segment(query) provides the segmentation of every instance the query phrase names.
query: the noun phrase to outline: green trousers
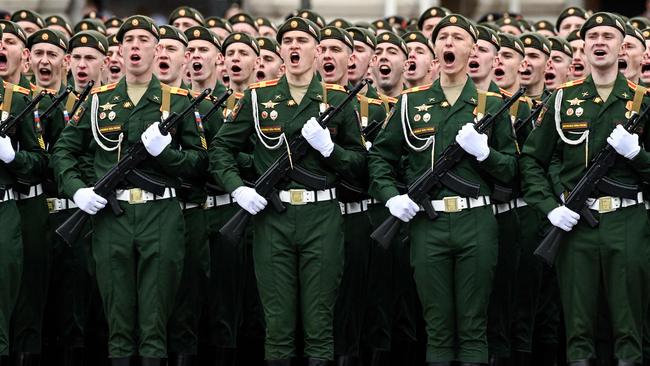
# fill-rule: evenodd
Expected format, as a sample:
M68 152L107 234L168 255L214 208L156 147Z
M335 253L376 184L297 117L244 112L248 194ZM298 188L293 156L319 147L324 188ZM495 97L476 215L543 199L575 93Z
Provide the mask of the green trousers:
M533 352L534 338L538 343L547 344L558 344L558 330L560 322L560 310L556 276L554 270L543 262L540 258L533 254L548 228L548 220L534 208L527 206L516 209L520 219L520 238L521 248L519 266L516 277L514 315L511 339L511 346L513 350L527 353Z
M52 232L49 228L49 214L45 196L41 195L32 198L16 201L21 218L21 225L23 244L23 269L20 290L11 321L12 337L11 348L12 352L26 352L36 354L41 354L42 344L43 321L48 289L52 256L52 249L50 236Z
M643 321L648 305L648 262L650 258L650 225L643 205L636 205L605 214L595 214L601 223L596 229L592 228L582 220L565 236L559 252L556 264L567 335L567 357L569 361L591 358L595 356L594 341L599 295L599 288L601 284L609 308L614 341L614 354L617 359L637 363L642 361L642 349Z
M338 202L332 200L298 206L287 205L286 211L280 215L270 207L254 217L253 224L254 233L253 252L255 271L266 322L265 357L268 360L287 359L296 355L295 338L296 319L300 316L302 320L304 343L304 356L309 357L330 360L334 358L333 315L337 291L343 271L343 222Z
M181 278L185 250L184 229L184 220L178 201L174 199L167 199L132 205L125 202L119 202L124 214L116 218L110 209L104 209L94 217L93 226L94 231L92 249L96 265L96 276L109 328L108 348L110 357L129 357L135 355L158 358L166 357L167 333L167 326Z
M345 254L343 274L335 307L334 324L335 354L340 355L359 355L363 320L367 302L367 279L371 240L370 241L371 228L369 218L365 211L356 213L343 215L343 222Z
M447 362L455 360L473 363L487 363L488 359L487 330L487 309L497 257L498 226L490 205L449 214L443 213L433 222L424 215L419 213L411 222L410 230L411 246L411 262L415 270L414 274L418 292L422 305L428 339L426 362Z
M209 274L210 258L209 248L207 240L207 231L205 213L202 207L197 207L184 210L183 214L185 221L185 250L183 271L180 284L168 326L168 348L170 353L176 353L188 355L197 354L199 321L201 316L202 306L206 292Z
M0 285L0 356L5 356L9 355L10 336L10 322L15 303L18 295L22 275L23 257L23 250L20 225L21 218L15 202L16 201L10 200L0 203L0 241Z
M67 348L84 347L90 302L90 293L93 279L89 271L90 239L84 236L70 246L56 233L52 232L52 244L53 252L48 301L46 312L46 323L50 328L49 334ZM71 209L50 214L49 217L52 231L59 227L75 210ZM90 224L87 229L84 235L90 230Z
M499 240L498 257L493 286L488 307L488 336L489 354L502 358L507 358L511 355L510 337L513 315L515 293L514 288L520 253L519 236L519 219L516 208L496 215L499 228Z

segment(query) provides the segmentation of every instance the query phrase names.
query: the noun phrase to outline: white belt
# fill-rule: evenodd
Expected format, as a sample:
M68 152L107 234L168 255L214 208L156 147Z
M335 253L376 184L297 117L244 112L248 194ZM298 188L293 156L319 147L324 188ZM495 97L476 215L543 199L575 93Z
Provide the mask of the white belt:
M353 202L345 203L339 202L340 207L342 215L350 214L354 214L364 212L368 210L368 205L370 200L368 199L369 200L365 200L358 202Z
M230 204L237 201L229 194L222 194L224 195L214 196L208 196L203 206L204 209L210 209L210 208L222 206Z
M182 210L187 210L195 208L202 206L196 203L183 202L179 202L179 204Z
M61 211L78 207L73 200L57 198L47 198L47 202L49 213L55 213Z
M507 203L495 204L495 213L497 214L504 213L513 209L521 207L524 207L528 205L523 199L524 198L516 198Z
M325 190L313 191L302 189L291 189L287 191L279 191L279 197L281 202L288 203L292 205L303 205L309 203L327 201L332 200L336 198L336 192L335 188Z
M629 199L616 197L612 197L608 196L596 198L588 198L587 203L589 209L597 211L600 213L604 213L613 212L620 208L623 208L643 203L643 193L638 191L637 199Z
M33 198L43 194L43 189L42 184L38 184L29 187L29 193L25 194L19 193L17 195L16 200L21 200Z
M489 196L480 196L477 198L468 198L456 196L446 197L440 200L432 200L431 202L433 209L437 212L443 212L450 213L462 211L462 210L480 207L490 205L491 201ZM420 207L420 211L424 211L424 207Z
M3 196L0 198L0 202L5 202L10 200L14 200L15 198L13 189L6 189Z
M167 199L171 198L176 197L176 193L174 188L166 187L163 196L158 196L151 192L146 191L139 188L134 188L126 190L116 190L116 199L119 201L126 201L130 204L140 204L145 203L149 201L153 201Z

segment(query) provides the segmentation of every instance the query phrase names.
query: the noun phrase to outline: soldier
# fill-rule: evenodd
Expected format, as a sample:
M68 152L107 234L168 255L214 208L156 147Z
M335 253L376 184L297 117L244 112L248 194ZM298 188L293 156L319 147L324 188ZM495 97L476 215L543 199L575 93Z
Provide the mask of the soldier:
M43 19L40 15L35 12L25 9L16 11L12 15L10 20L14 22L23 29L27 36L28 37L35 32L45 27L45 23Z
M610 13L596 13L585 22L580 32L585 41L585 50L592 72L587 78L567 83L556 91L525 145L520 163L526 200L548 217L551 224L567 232L560 247L556 263L567 334L567 356L570 365L590 365L595 355L594 337L599 289L603 287L612 322L615 352L619 365L632 365L641 363L641 340L643 317L647 307L647 255L644 247L650 236L650 228L647 221L641 192L636 200L611 197L609 192L594 191L595 198L588 200L587 205L600 224L598 228L593 228L580 219L580 215L564 206L558 192L570 192L584 172L590 159L608 144L620 155L606 176L618 182L635 185L648 178L648 152L639 147L639 138L647 142L647 132L640 127L633 135L618 125L648 102L644 97L646 90L626 80L618 71L618 52L624 40L625 28L622 19ZM555 153L560 155L558 181L549 181L546 171ZM608 200L616 200L616 204L607 206Z
M518 36L523 33L523 29L520 21L515 18L507 17L502 17L494 23L500 28L501 32L510 34Z
M264 37L275 39L275 38L277 34L277 27L268 19L264 17L258 17L256 20L259 30L259 36Z
M418 28L422 33L426 39L431 39L431 35L435 27L440 21L444 17L449 14L449 10L445 8L441 7L434 6L424 11L420 16L418 20Z
M157 78L162 82L170 86L178 88L185 88L182 84L183 72L185 69L185 51L187 44L187 39L184 33L174 26L162 25L160 28L160 51L157 56L155 73Z
M205 26L205 21L203 15L195 9L191 7L187 6L181 6L172 11L167 22L172 25L182 32L184 32L188 29L195 26Z
M499 39L500 47L495 67L493 73L493 80L501 89L514 94L520 87L520 81L518 75L525 56L524 45L519 38L505 33L499 33Z
M409 51L403 75L404 81L407 88L411 88L430 83L437 79L438 75L438 69L439 63L435 56L432 43L420 32L408 32L401 37L405 42Z
M377 44L375 50L376 63L372 69L377 88L379 93L392 97L398 97L403 88L403 76L404 66L408 56L408 50L404 41L398 36L391 32L385 32L377 36Z
M623 45L620 51L618 63L620 72L629 80L637 84L640 82L641 70L641 61L646 50L644 37L641 31L626 23L626 33Z
M27 43L27 37L25 32L16 23L5 20L0 20L0 27L3 31L2 40L2 48L0 48L0 61L5 61L0 63L0 77L6 82L17 85L21 84L22 87L29 88L29 81L22 76L22 60L29 57L29 49L26 47Z
M259 48L256 39L244 33L238 32L234 32L225 39L222 45L222 50L224 57L226 70L229 76L229 87L238 93L243 93L246 88L255 81L255 69L259 62Z
M519 37L525 45L525 56L523 64L523 68L520 72L520 81L522 86L526 88L526 95L535 100L542 100L545 93L544 72L546 64L550 55L551 50L551 46L548 40L544 37L535 33L526 33Z
M106 35L109 36L114 35L119 31L119 27L123 24L123 20L121 18L115 17L111 17L104 22L104 24L106 28Z
M646 28L642 31L645 41L645 50L642 59L641 64L641 81L644 86L650 84L650 28Z
M160 359L166 357L167 323L181 275L184 252L183 232L185 227L180 206L175 196L179 178L190 178L205 168L205 146L201 142L202 134L200 128L191 116L182 120L170 134L161 135L158 122L174 111L179 112L188 105L187 92L164 85L153 75L156 55L160 50L158 28L150 18L137 15L127 18L117 35L125 61L126 75L119 82L95 89L90 100L75 114L54 148L52 163L57 181L65 195L72 198L83 211L93 216L92 250L96 265L97 279L109 325L109 355L113 365L130 365L130 356L140 355L144 366L160 365ZM149 156L138 168L145 179L138 183L146 187L135 187L126 181L114 194L124 214L116 217L111 210L100 211L107 203L106 199L96 194L81 177L78 158L85 153L94 156L91 182L103 176L126 150L137 141L142 141ZM163 187L164 194L158 196L151 192L153 186Z
M75 34L82 31L93 30L100 32L102 35L106 35L106 28L103 22L98 19L92 18L84 19L79 22L75 25L73 30Z
M0 183L3 193L0 202L0 218L3 228L0 241L3 254L0 258L0 275L2 279L0 287L0 365L9 365L10 341L10 322L21 284L21 279L23 268L23 246L21 236L21 217L15 202L15 194L12 188L16 183L16 175L25 176L41 173L47 163L46 155L41 144L40 136L35 129L31 114L27 114L23 119L17 122L14 128L10 129L8 135L0 138ZM28 101L29 90L7 82L3 81L0 87L0 94L2 98L2 122L6 121L10 114L14 116L24 110ZM31 355L26 357L28 362L36 361Z
M352 35L354 42L354 51L353 53L355 56L352 63L348 66L348 80L350 84L355 85L363 79L368 73L375 59L374 54L376 43L376 39L373 33L366 29L358 27L351 27L346 29ZM374 95L368 95L368 92L364 92L370 97L377 98L378 96L375 91ZM369 92L371 90L377 90L371 85L367 87Z
M251 16L245 13L239 13L229 18L228 21L231 25L234 32L238 32L245 33L251 36L255 37L259 36L259 29L257 24Z
M566 37L573 31L579 30L584 23L588 16L586 11L579 7L568 7L561 12L556 21L555 27L557 31L557 35L560 37Z
M553 36L548 38L551 45L551 52L545 68L544 79L546 90L553 91L558 87L568 81L569 74L569 70L573 56L573 52L569 43L564 38Z
M320 34L317 26L309 20L296 17L287 20L279 29L278 36L286 66L286 75L278 80L252 85L218 133L211 146L211 161L213 174L235 198L238 205L255 216L253 220L254 239L253 246L254 264L267 327L266 335L265 356L272 365L288 365L295 354L294 338L297 314L302 314L305 356L309 358L309 366L326 365L334 356L332 321L336 293L343 267L343 234L338 230L329 230L343 225L333 183L339 178L352 179L364 169L363 146L352 106L348 105L343 112L332 120L325 130L313 118L329 104L337 105L346 95L342 87L323 87L314 75L314 66ZM253 134L257 137L253 150L255 172L260 175L283 150L281 144L291 140L300 132L313 149L299 162L294 162L315 175L326 178L327 187L315 187L289 179L289 184L278 187L280 200L286 205L286 211L281 214L269 209L262 211L268 201L253 189L244 185L235 163L235 154L243 149ZM310 119L304 126L299 121ZM333 139L329 131L336 132Z
M455 13L442 19L432 33L436 54L441 58L441 76L433 85L404 91L396 108L400 113L393 114L376 140L369 154L369 166L371 177L371 193L384 202L392 214L405 222L412 221L408 230L411 244L411 262L415 271L414 275L423 309L428 337L426 361L438 365L448 365L454 360L459 360L462 365L477 365L488 361L486 330L486 314L494 268L497 258L497 227L489 197L492 181L508 182L512 179L516 166L514 157L515 147L507 117L503 116L493 124L489 137L476 132L470 124L477 114L492 113L501 105L501 95L480 94L467 74L469 54L476 51L477 29L465 18ZM480 182L482 196L477 199L462 198L446 187L431 193L432 203L442 215L434 222L421 215L416 217L420 207L406 195L400 195L396 187L393 170L397 169L403 152L406 152L406 178L408 184L425 172L445 147L455 139L469 155L453 171L474 182ZM457 205L453 207L442 204L454 199ZM434 145L432 136L439 137ZM471 225L460 225L469 221Z
M586 56L584 50L584 40L580 36L579 30L574 30L566 36L566 40L568 41L571 46L572 51L573 55L572 62L570 67L570 71L569 80L575 80L586 77L591 73L590 66L587 62Z
M117 39L116 35L108 36L109 48L107 53L108 59L108 65L105 72L103 77L103 81L105 84L118 82L124 75L125 71L124 64L124 60L119 50L119 43Z
M476 44L476 52L470 55L468 65L469 74L478 90L486 91L490 90L490 86L492 82L491 70L495 67L496 58L500 48L499 38L495 32L485 26L477 25L478 37Z
M66 19L61 16L56 15L52 15L44 19L47 28L58 30L64 34L69 38L74 35L72 28Z
M232 27L228 21L222 18L218 17L208 17L206 20L207 27L213 32L217 35L219 42L223 42L223 41L229 34L233 32Z
M285 69L283 61L280 54L280 47L278 43L274 38L258 37L257 42L260 49L260 61L257 66L255 74L257 82L275 79L282 77Z
M550 22L546 20L541 20L534 23L533 26L534 31L546 37L556 36L554 25Z

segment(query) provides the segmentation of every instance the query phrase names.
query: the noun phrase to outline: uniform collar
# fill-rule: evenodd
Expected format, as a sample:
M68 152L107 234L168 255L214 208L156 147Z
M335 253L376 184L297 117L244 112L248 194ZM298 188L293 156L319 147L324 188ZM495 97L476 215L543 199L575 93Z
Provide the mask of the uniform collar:
M478 104L478 95L476 87L470 76L468 74L467 80L456 103L453 106L454 108L459 107L461 102L469 104L475 106ZM435 104L443 102L448 102L442 88L440 84L440 79L437 79L434 83L431 89L433 96L433 98L430 97L429 102ZM430 99L434 99L433 101Z
M615 96L621 99L626 100L630 100L633 98L634 92L632 91L627 79L626 79L620 71L617 75L610 97ZM578 97L582 99L594 99L599 97L596 87L591 74L585 78L585 81L579 87L578 93Z

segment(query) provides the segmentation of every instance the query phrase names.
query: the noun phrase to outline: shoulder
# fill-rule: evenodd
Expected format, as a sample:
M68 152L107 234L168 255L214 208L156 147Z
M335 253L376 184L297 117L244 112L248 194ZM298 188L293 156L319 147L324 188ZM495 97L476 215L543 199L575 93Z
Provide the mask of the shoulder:
M168 91L170 94L182 96L188 96L189 94L189 90L182 88L176 87L172 87L164 83L161 83L161 89L164 91Z
M571 81L565 83L560 85L557 89L569 89L575 86L577 86L582 84L585 82L586 78L580 78L582 79L578 79Z
M484 94L488 97L490 98L494 98L503 99L503 97L500 93L496 93L488 91L479 91L479 93L483 93Z
M3 82L3 85L5 89L10 89L14 92L22 94L28 96L30 95L30 90L26 88L22 87L18 85L7 82Z
M94 88L91 90L91 94L96 94L101 93L115 89L118 83L116 82L114 83L112 83L104 85Z
M333 90L345 93L347 93L347 91L344 86L337 84L324 83L323 86L324 84L325 89L329 90Z
M269 80L257 82L249 85L248 89L256 89L268 87L277 85L278 84L280 79L279 78L277 79Z
M357 98L359 101L366 100L368 104L373 105L380 105L383 103L381 99L367 97L359 94L358 96L357 94Z
M420 86L419 86L403 90L401 93L402 94L408 94L417 92L427 90L431 88L432 84L428 84Z

